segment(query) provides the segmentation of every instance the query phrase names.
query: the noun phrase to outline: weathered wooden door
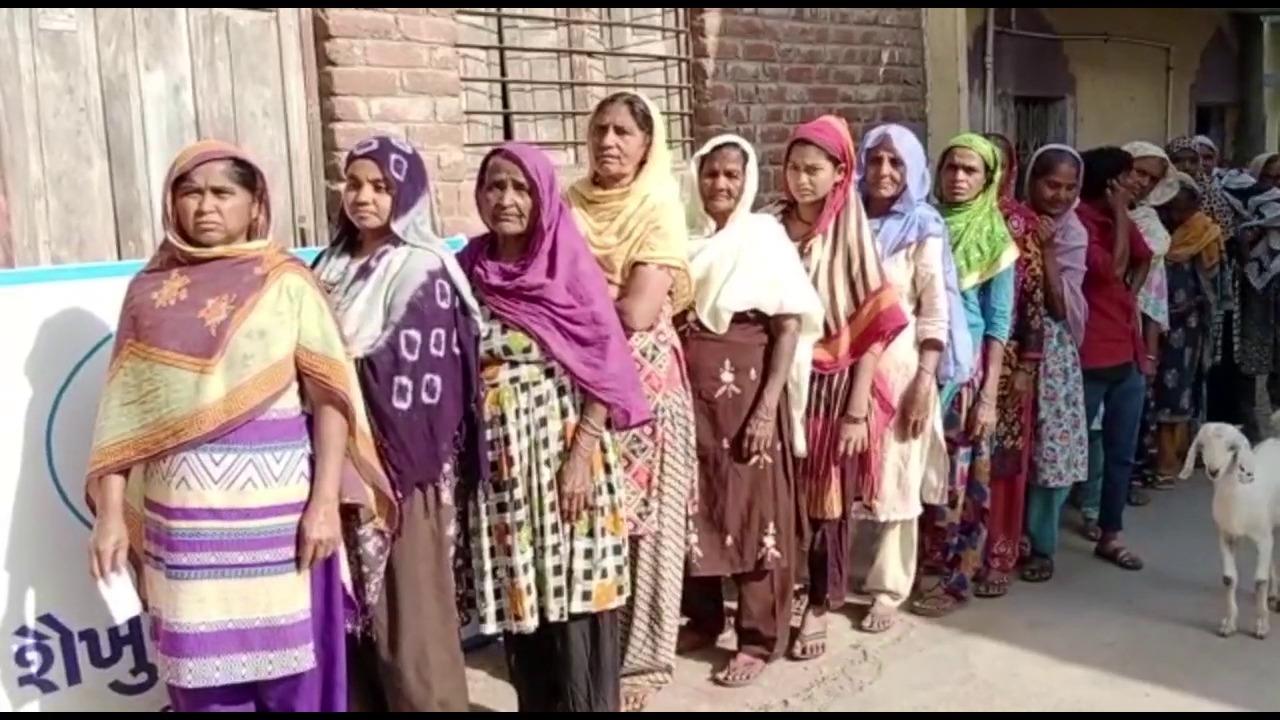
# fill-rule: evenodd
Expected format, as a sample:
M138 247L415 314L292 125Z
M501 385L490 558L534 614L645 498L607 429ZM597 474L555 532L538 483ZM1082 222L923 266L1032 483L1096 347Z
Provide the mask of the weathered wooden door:
M20 266L146 257L160 238L161 186L169 163L180 149L199 138L213 137L240 143L257 157L269 178L276 239L291 245L313 244L323 225L322 171L315 159L314 91L305 80L312 67L309 12L295 8L255 9L207 8L4 8L0 10L0 175L11 218L10 241L0 244L0 265Z

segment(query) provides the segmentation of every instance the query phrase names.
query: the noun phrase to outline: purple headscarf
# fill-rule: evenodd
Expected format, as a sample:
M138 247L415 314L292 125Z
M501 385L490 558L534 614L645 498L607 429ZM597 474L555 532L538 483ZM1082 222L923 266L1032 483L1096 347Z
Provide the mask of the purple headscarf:
M887 259L907 247L934 236L942 240L942 266L947 298L949 325L949 339L938 368L938 380L944 384L965 382L972 373L975 354L958 286L958 280L947 227L940 214L928 201L932 181L931 170L923 147L913 132L901 125L888 124L876 127L864 136L858 165L860 186L865 179L870 152L887 141L904 165L905 186L889 213L883 217L869 219L869 224L876 237L882 260Z
M489 153L480 166L476 188L478 204L488 163L498 155L520 166L532 190L535 211L530 223L525 257L515 262L500 262L490 255L495 236L490 232L472 239L458 257L477 294L494 314L533 336L545 352L561 364L582 390L609 407L613 428L623 431L651 421L651 411L640 384L628 341L610 299L605 278L559 191L551 162L541 150L521 143L507 143Z

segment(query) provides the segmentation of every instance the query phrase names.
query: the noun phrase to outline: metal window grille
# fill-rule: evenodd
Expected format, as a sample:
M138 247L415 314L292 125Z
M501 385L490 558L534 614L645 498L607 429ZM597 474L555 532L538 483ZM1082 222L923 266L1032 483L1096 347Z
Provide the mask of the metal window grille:
M562 166L586 166L587 119L598 102L612 93L631 90L647 95L664 114L672 150L680 160L692 153L692 88L688 10L683 8L481 8L457 10L467 152L476 163L489 148L511 139L539 144Z

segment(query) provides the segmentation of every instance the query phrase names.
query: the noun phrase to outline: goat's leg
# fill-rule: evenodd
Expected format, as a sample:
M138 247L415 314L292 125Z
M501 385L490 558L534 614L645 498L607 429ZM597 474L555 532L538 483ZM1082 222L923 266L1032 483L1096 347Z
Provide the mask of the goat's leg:
M1270 626L1270 610L1268 604L1268 598L1271 585L1273 537L1269 529L1255 540L1257 547L1258 554L1255 572L1255 626L1254 635L1259 639L1263 639L1269 634Z
M1268 601L1270 610L1274 612L1280 613L1280 563L1274 556L1270 559L1271 565L1271 571L1269 601Z
M1236 601L1237 572L1235 556L1235 539L1226 534L1220 532L1219 537L1223 566L1223 583L1226 593L1227 613L1220 623L1219 634L1223 637L1228 637L1236 632L1238 620L1238 607Z

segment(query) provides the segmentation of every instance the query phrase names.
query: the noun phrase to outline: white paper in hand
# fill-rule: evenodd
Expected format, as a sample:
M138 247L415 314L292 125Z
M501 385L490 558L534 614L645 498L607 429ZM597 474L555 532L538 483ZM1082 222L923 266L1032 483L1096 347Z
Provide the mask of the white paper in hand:
M130 574L126 571L119 571L97 581L98 589L106 605L113 623L118 626L128 622L132 618L142 613L142 604Z

